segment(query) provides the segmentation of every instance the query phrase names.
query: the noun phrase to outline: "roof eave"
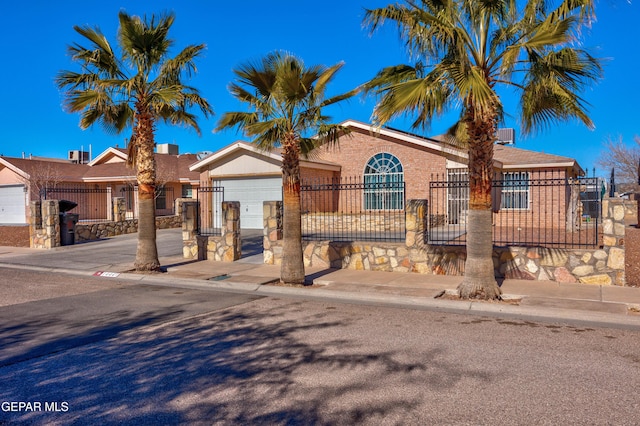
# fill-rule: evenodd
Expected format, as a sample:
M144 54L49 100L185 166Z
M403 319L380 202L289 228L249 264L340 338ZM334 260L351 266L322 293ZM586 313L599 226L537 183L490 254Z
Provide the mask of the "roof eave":
M234 152L241 150L245 150L249 152L257 153L278 161L282 161L279 155L271 152L267 152L259 149L254 145L246 142L238 141L217 151L203 159L193 164L189 168L190 171L194 171L201 172L203 168Z
M443 153L446 157L455 157L463 159L468 159L468 152L454 148L450 148L444 143L437 142L436 139L425 137L414 136L404 133L381 127L374 126L354 120L346 120L340 124L346 127L352 127L370 132L371 133L393 138L415 145Z
M101 163L103 160L111 155L114 155L126 161L127 155L123 152L113 147L109 147L104 151L87 164L90 166L94 166Z
M7 160L3 159L5 158L0 157L0 164L2 164L9 169L20 176L22 178L28 180L30 179L30 175L25 171L14 165Z

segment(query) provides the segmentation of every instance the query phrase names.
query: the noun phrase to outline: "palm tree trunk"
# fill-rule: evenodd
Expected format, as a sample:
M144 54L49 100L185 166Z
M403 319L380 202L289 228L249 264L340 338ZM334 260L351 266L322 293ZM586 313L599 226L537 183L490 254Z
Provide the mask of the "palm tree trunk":
M281 281L290 284L304 284L305 278L301 231L301 207L300 188L299 151L294 135L287 135L283 144L282 164L283 182L283 206L284 210L283 219L283 257L281 265Z
M138 121L135 142L137 151L136 158L138 189L138 243L135 264L136 271L157 271L160 267L157 250L156 237L155 208L155 188L156 170L154 152L153 119L149 113L140 113Z
M469 134L469 188L470 196L467 229L467 254L464 278L458 289L461 298L473 298L496 299L500 297L501 292L495 277L493 258L492 223L492 197L491 193L493 172L493 147L495 136L495 119L486 119L472 118L472 112L468 114L467 127Z

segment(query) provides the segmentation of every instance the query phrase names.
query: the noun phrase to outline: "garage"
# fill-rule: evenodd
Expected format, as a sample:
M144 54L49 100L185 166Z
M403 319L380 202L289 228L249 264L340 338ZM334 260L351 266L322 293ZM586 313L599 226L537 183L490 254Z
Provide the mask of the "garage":
M9 185L5 186L0 186L0 224L26 224L26 215L25 217L26 207L25 200L26 194L24 185Z
M204 157L198 162L190 166L190 170L201 173L201 182L211 182L212 187L222 187L224 191L224 201L240 201L240 224L243 229L263 229L263 202L268 201L282 201L282 158L279 150L269 151L263 151L255 145L246 142L238 141L218 151ZM301 159L300 164L301 175L324 176L340 171L340 166L331 163L310 161ZM213 213L220 211L216 201L212 201L213 206L209 208L206 204L201 202L201 213L205 223L209 223L208 217L213 216L213 228L219 228L220 224L215 222L218 215Z
M240 222L243 229L263 229L263 201L277 201L282 200L282 178L278 176L276 177L227 178L214 181L214 186L220 186L224 187L224 201L240 201Z

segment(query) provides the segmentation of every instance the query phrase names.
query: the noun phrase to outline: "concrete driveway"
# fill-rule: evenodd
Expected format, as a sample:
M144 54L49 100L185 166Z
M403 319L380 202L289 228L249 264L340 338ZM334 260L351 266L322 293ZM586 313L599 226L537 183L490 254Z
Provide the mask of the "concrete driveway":
M84 270L99 270L108 271L114 269L133 269L137 247L137 232L101 240L79 243L74 245L58 247L50 250L30 249L16 249L9 253L0 253L0 260L4 259L13 264L78 270L80 264ZM178 229L158 229L156 238L159 257L162 259L163 266L183 262L182 251L182 230ZM262 230L242 230L243 240L243 261L250 263L256 261L262 262Z

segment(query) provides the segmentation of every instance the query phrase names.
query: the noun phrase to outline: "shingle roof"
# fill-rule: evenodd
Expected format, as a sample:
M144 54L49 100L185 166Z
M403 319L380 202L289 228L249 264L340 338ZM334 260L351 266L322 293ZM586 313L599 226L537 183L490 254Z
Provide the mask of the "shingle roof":
M43 170L51 170L59 180L67 182L82 182L87 180L96 181L109 181L115 179L135 179L135 170L127 167L125 161L98 164L93 166L85 164L76 164L61 160L28 159L9 157L0 157L16 168L32 176ZM170 155L166 154L155 154L156 161L159 178L166 181L199 181L199 173L189 171L189 166L198 160L195 154Z
M88 170L89 166L85 164L75 164L66 162L36 159L6 157L2 157L2 159L33 177L39 173L45 173L49 170L55 175L56 179L69 182L82 182L82 178Z
M189 166L197 161L197 156L193 154L172 155L166 154L155 154L156 163L158 178L167 181L175 181L184 180L195 181L199 180L199 173L189 171ZM128 177L135 180L135 170L127 166L125 161L114 162L97 164L91 167L84 176L87 179L95 180L100 179L108 179L112 177ZM124 153L128 152L126 150L118 149Z
M501 162L504 165L518 166L523 165L549 165L574 163L575 159L561 156L517 148L512 146L498 145L494 145L494 159Z
M573 168L578 172L583 171L575 159L546 153L527 150L510 146L500 145L496 144L494 147L494 160L503 167L512 168L528 168L535 167L539 168L550 167L568 167ZM432 137L425 137L408 132L390 128L376 128L371 125L353 120L347 120L341 124L369 131L384 133L386 137L395 138L419 146L428 146L431 148L444 153L457 155L461 160L468 158L466 151L458 148L454 148L444 143L444 135L440 135Z

